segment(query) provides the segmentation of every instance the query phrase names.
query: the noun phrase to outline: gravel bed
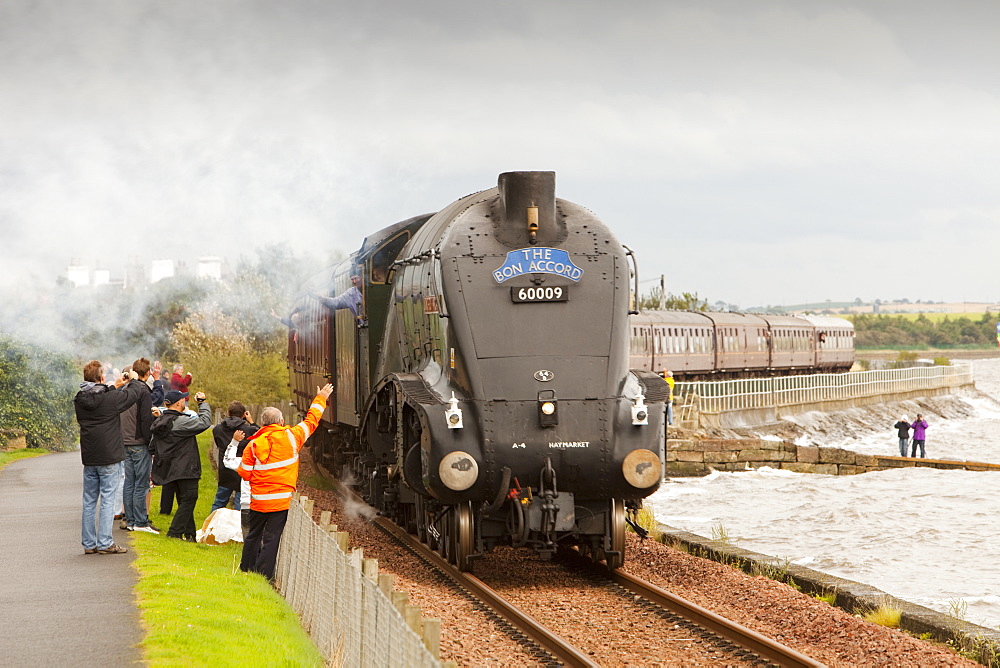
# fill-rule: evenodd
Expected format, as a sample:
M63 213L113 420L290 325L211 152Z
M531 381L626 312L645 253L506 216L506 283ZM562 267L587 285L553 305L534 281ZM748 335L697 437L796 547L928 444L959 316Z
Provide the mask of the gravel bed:
M732 567L696 557L651 540L642 541L629 532L625 570L831 666L978 666L946 648L914 638L903 632L872 624L763 576L752 577ZM694 638L692 631L649 612L631 597L606 591L598 596L593 582L539 559L525 550L498 549L475 564L475 574L593 656L596 662L609 666L742 666L740 660ZM308 456L300 461L299 491L315 500L314 519L324 510L332 511L332 522L351 535L351 546L364 548L365 556L378 559L380 571L395 574L395 589L409 593L410 602L421 607L424 616L441 618L441 658L465 666L539 666L538 658L512 639L499 621L436 576L433 570L368 522L363 513L346 511L334 492L316 489L304 483L316 473Z
M475 574L505 598L592 657L594 661L604 666L750 666L754 657L741 659L716 645L714 640L702 640L703 629L676 618L664 619L654 606L603 578L568 568L557 562L543 562L526 550L499 548L475 565Z
M876 625L764 576L751 576L735 568L693 556L651 540L642 541L629 532L625 571L633 574L831 666L891 666L895 667L960 666L979 666L976 662L962 658L946 647L918 639L901 631Z

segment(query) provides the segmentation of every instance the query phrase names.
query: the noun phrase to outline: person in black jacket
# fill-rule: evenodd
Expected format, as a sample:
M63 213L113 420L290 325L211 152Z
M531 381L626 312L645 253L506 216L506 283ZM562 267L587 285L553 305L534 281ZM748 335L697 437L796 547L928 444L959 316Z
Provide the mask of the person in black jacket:
M212 426L211 408L205 400L205 393L199 392L194 395L199 405L197 416L184 412L189 393L171 389L164 397L166 409L152 424L154 460L152 470L152 481L159 486L174 482L178 506L166 536L192 541L196 541L196 529L194 519L194 508L198 498L198 485L201 474L200 456L196 436Z
M136 403L121 414L122 437L125 445L126 455L124 462L125 474L123 491L124 517L121 528L131 531L140 531L152 533L160 533L158 529L149 521L146 497L149 490L149 478L152 461L150 447L153 418L152 409L154 398L148 383L151 371L149 360L143 357L137 360L131 365L131 369L138 375L138 379L131 379L129 385L135 384L140 389L140 398Z
M907 416L903 415L898 422L893 425L897 430L899 441L900 457L906 457L907 455L910 426Z
M213 439L218 452L218 486L215 500L211 508L210 513L227 506L231 497L235 495L233 506L235 510L241 510L240 499L240 493L242 480L236 472L225 467L223 463L227 448L233 438L235 431L241 431L248 435L254 435L259 428L253 421L252 415L240 401L233 401L228 408L228 416L213 428ZM238 448L237 455L241 456L246 440Z
M122 390L127 381L121 377L115 380L114 388L107 385L100 361L91 361L83 369L84 381L74 399L76 417L80 428L80 448L84 472L82 506L82 543L86 554L123 554L128 550L114 543L112 535L115 493L121 474L125 452L120 423L120 414L138 401L141 395L139 387L131 383Z

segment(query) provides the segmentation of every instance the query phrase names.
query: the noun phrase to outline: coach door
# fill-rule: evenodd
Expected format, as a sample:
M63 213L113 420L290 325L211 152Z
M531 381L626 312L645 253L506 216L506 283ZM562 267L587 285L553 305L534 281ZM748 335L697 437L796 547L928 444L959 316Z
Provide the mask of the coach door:
M349 308L341 308L333 311L335 334L335 341L334 345L336 360L334 385L335 389L337 422L355 426L359 425L359 402L357 361L364 358L359 355L358 320ZM334 278L335 294L341 294L351 287L350 277L353 269L348 263L347 267Z

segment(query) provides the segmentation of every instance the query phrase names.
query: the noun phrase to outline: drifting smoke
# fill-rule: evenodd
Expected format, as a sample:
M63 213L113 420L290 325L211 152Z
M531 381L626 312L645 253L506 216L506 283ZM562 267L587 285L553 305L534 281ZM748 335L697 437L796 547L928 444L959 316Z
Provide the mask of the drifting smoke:
M352 495L349 495L342 499L342 508L349 521L363 521L367 522L372 520L377 516L378 511ZM338 482L343 489L348 490L359 484L360 481L353 471L345 468L340 477Z
M345 500L343 506L343 510L351 522L361 520L367 522L373 520L377 515L376 509L362 502L356 501L352 500Z
M278 319L287 314L309 276L332 261L295 253L286 245L259 252L255 260L241 260L231 277L220 281L181 276L134 288L124 289L112 286L78 287L63 282L48 289L38 282L0 289L0 332L77 360L99 359L118 369L140 357L177 361L170 343L170 335L176 325L194 316L204 323L219 321L214 315L227 316L223 321L238 323L238 333L256 341L264 341L284 335L285 327Z

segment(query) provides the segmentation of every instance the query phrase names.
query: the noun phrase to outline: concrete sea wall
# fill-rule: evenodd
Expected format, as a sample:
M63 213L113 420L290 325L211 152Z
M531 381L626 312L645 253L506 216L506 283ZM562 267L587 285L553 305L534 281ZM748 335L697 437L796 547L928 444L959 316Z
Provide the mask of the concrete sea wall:
M982 471L991 470L1000 471L1000 464L949 460L942 460L863 454L838 448L802 446L783 441L750 438L746 439L668 439L666 445L665 476L670 477L704 476L713 471L739 471L765 466L803 473L814 473L830 475L850 475L893 468L920 467Z

